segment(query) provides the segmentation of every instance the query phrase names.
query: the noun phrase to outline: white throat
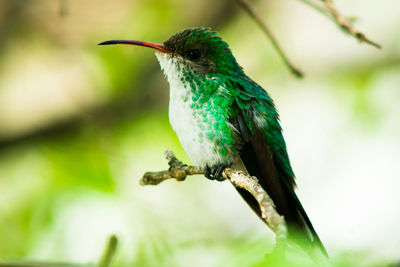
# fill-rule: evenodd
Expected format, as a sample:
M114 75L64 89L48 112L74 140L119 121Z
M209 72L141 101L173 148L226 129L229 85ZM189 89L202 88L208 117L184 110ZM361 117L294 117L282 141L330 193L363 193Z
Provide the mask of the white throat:
M192 98L193 94L190 86L185 84L182 75L183 70L181 69L183 65L179 58L163 53L156 52L156 56L167 78L170 85L169 119L171 125L178 137L183 148L193 162L195 164L203 167L207 165L211 166L224 162L217 150L215 143L206 138L206 133L204 129L208 127L204 124L202 114L203 111L199 110L195 111L191 106L193 102Z

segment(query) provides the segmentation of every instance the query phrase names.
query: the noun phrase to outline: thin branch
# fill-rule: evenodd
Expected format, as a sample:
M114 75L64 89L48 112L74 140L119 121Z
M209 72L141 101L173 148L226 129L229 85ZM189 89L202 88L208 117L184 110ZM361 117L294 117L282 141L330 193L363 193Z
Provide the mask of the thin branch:
M350 23L343 19L332 3L331 0L321 0L325 5L331 15L332 15L336 22L344 31L358 39L360 42L364 42L369 44L379 49L381 48L381 45L371 40L364 35L366 34L360 33L362 32L356 30Z
M373 46L379 49L382 48L381 45L375 42L370 39L363 33L355 29L351 22L355 18L344 18L337 10L333 4L331 0L320 0L317 2L314 0L299 0L302 2L313 8L319 12L327 16L339 26L343 31L352 36L356 38L359 42L363 42ZM322 5L318 4L322 2Z
M317 2L314 0L298 0L300 1L314 9L320 13L332 19L332 17L329 13L329 10L322 4L319 3L321 2Z
M252 194L259 204L261 212L261 216L267 224L276 234L276 244L275 251L279 252L283 252L287 242L287 229L284 217L277 212L273 201L259 183L256 177L247 175L243 172L234 170L230 168L226 168L223 172L223 177L231 182L234 186L242 188ZM188 175L195 175L204 174L204 170L202 168L194 166L188 166L177 159L172 151L168 150L164 154L170 167L168 170L156 172L146 172L140 181L140 185L156 185L168 179L175 179L178 181L183 181Z
M262 20L260 16L255 12L249 4L244 1L246 0L236 0L240 7L244 9L248 14L259 26L260 27L271 42L273 46L280 56L286 65L290 70L296 77L300 78L304 77L304 73L292 64L288 58L272 32Z
M319 0L298 0L300 1L314 9L323 15L324 15L334 22L336 23L336 22L335 18L331 15L329 9ZM358 18L355 16L347 16L343 19L346 21L350 23L356 22Z
M98 264L98 267L106 267L110 266L112 260L115 254L118 243L118 240L116 236L114 235L112 235L109 239L106 247Z
M91 264L93 263L87 264L68 263L46 262L27 262L23 261L19 262L0 262L0 267L97 267L109 267L115 253L117 245L117 239L115 235L112 235L109 239L104 252L98 264L99 265Z

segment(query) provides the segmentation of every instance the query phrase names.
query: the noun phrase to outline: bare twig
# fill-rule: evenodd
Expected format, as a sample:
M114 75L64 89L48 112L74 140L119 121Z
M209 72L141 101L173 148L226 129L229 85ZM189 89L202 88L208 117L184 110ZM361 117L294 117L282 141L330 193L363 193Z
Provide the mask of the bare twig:
M364 35L366 34L360 33L362 32L356 30L351 24L342 18L342 17L336 9L331 1L332 0L321 0L325 5L329 12L335 20L335 21L344 31L358 39L360 42L364 42L369 44L375 47L380 49L381 45L371 40Z
M300 78L304 77L304 76L303 72L293 65L288 58L278 42L276 38L272 32L262 20L260 16L253 10L249 4L244 1L246 0L236 0L240 7L242 7L249 15L259 26L270 40L273 46L280 56L286 65L290 70L296 77Z
M118 243L118 240L116 236L114 235L112 235L109 239L106 247L98 264L98 267L106 267L110 266L110 264L115 254Z
M298 0L309 6L313 8L320 13L324 15L336 23L336 22L335 18L331 15L329 9L319 0ZM351 23L355 22L358 18L355 16L348 16L344 17L344 20L350 23Z
M299 0L302 2L307 5L311 7L320 13L332 19L332 17L329 13L328 9L319 1L317 3L317 0Z
M327 16L339 26L342 30L348 34L354 36L358 41L366 43L380 49L381 45L375 42L370 39L363 33L355 29L351 23L354 18L344 18L337 10L333 4L331 0L299 0L302 2L313 8L323 14Z
M109 267L116 250L117 243L117 239L115 235L112 235L109 239L105 250L103 254L101 259L97 265L91 263L89 264L67 263L45 262L39 262L41 261L35 262L0 262L0 267L97 267Z
M273 201L259 183L256 177L247 175L243 172L234 170L230 168L226 168L223 172L223 177L231 182L234 186L242 188L252 194L259 204L261 212L261 216L267 224L276 234L276 245L275 250L281 252L285 248L287 239L287 230L285 221L283 216L282 216L277 212ZM175 179L178 181L182 181L189 175L193 175L204 174L204 170L199 167L186 165L177 159L172 151L168 150L165 153L166 158L170 167L168 170L156 172L146 172L140 181L140 185L156 185L168 179Z

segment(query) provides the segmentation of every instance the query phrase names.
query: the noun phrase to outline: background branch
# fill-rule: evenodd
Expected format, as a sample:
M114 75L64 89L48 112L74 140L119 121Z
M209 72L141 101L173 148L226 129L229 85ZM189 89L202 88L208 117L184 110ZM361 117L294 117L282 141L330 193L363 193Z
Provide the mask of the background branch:
M317 2L313 0L300 0L300 1L314 9L320 13L326 16L331 19L333 19L332 18L329 13L325 6L320 2Z
M106 247L100 260L98 264L98 267L106 267L110 266L111 263L116 251L118 242L117 237L114 235L112 235L109 239Z
M344 19L343 18L336 9L333 4L330 0L321 0L325 5L329 12L332 16L337 24L347 33L353 36L361 42L364 42L369 44L375 47L380 49L381 45L373 41L368 38L362 33L354 28L349 22Z
M291 72L297 77L300 78L304 77L304 76L303 72L293 65L289 59L286 55L281 46L272 32L262 20L260 16L253 10L249 4L248 4L243 0L235 0L241 8L248 13L248 14L256 23L262 30L269 39L277 52Z
M312 0L300 0L300 1L313 8L322 14L326 15L333 21L346 33L356 38L358 41L366 43L380 49L381 45L374 41L370 39L363 33L355 29L351 23L351 19L343 17L337 10L333 4L331 0L318 0L320 1Z
M110 266L110 264L115 254L117 246L117 237L113 234L109 239L103 254L98 264L97 265L92 263L87 264L69 263L42 262L0 262L0 267L106 267Z

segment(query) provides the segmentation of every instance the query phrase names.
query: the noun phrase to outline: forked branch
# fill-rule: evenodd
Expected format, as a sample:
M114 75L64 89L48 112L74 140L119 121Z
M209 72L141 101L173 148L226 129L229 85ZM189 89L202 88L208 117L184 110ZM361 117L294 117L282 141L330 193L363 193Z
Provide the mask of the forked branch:
M300 1L332 19L344 32L354 37L361 42L363 42L373 46L377 48L381 48L381 45L375 42L370 39L363 33L355 29L351 22L351 19L343 17L337 10L333 4L331 0L300 0ZM304 76L303 72L292 64L285 52L283 50L277 39L261 17L245 0L235 0L240 7L251 17L262 30L271 42L274 48L282 59L286 65L289 69L295 76L300 78Z
M382 48L380 44L370 39L363 33L355 29L351 22L351 19L343 17L336 8L331 0L299 0L308 5L316 10L321 13L327 16L332 20L346 33L356 38L359 42L363 42L373 46L379 49Z
M266 192L260 185L256 177L247 175L243 172L234 170L230 168L226 168L223 172L223 177L231 182L234 186L242 188L251 193L258 202L260 207L262 217L270 228L276 233L276 250L282 252L286 246L287 236L287 229L284 217L278 213L272 200ZM168 170L156 172L146 172L140 181L140 185L156 185L168 179L175 179L178 181L183 181L188 175L195 175L204 174L204 170L202 168L194 166L188 166L177 159L172 151L168 150L164 154L170 167Z

